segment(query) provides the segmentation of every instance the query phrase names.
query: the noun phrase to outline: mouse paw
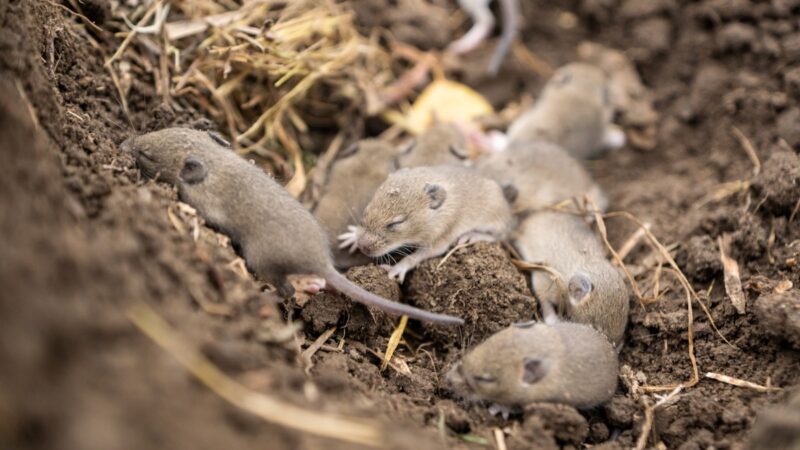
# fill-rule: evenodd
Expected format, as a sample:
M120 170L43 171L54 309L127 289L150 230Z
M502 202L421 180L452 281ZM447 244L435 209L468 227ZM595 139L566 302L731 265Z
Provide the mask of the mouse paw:
M493 416L501 415L504 420L508 420L509 416L511 415L512 411L509 407L505 406L496 403L492 403L488 408L488 412Z
M337 237L340 242L339 249L344 249L346 248L349 253L354 253L358 248L357 242L358 238L358 230L356 226L350 225L349 224L347 232L341 234Z
M390 278L395 279L398 283L402 284L407 272L412 269L401 262L393 266L388 267L388 274Z
M325 289L326 285L326 279L319 277L314 277L307 280L305 285L303 287L303 292L310 294L315 294Z
M471 244L477 242L492 242L496 241L496 238L490 234L472 231L464 234L457 240L457 245L462 245Z

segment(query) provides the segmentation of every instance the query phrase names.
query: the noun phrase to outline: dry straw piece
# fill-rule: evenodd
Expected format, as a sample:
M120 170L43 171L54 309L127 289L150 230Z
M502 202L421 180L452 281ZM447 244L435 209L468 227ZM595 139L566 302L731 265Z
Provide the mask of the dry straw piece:
M305 184L304 152L296 137L308 131L310 122L315 127L349 129L353 117L362 116L366 109L365 98L373 98L396 78L392 68L395 61L377 41L361 35L355 27L354 15L348 5L329 0L250 0L242 3L186 0L178 2L155 2L132 13L126 20L130 30L113 56L107 62L107 67L127 57L136 65L153 67L156 87L167 102L177 98L189 100L219 123L225 123L239 153L255 153L273 161L288 159L295 169L288 187L296 195ZM276 157L273 149L282 149L283 157Z

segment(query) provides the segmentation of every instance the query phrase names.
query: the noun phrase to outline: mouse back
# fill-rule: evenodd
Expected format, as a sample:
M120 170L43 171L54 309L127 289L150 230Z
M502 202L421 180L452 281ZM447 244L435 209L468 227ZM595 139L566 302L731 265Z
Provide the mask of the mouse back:
M540 140L514 143L505 150L488 155L476 161L476 169L484 175L493 179L505 188L512 187L517 194L511 203L515 211L535 210L555 205L565 200L574 199L581 200L587 195L599 209L604 210L608 202L602 190L594 181L581 163L556 144Z

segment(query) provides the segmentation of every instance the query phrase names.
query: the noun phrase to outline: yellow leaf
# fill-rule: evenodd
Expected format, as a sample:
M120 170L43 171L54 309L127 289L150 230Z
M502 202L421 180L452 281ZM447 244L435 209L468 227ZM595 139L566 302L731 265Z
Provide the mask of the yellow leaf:
M420 95L414 103L407 115L403 124L408 131L414 134L418 134L430 127L434 119L444 122L467 122L481 116L493 113L493 109L489 102L480 94L467 86L450 80L440 79L432 82Z

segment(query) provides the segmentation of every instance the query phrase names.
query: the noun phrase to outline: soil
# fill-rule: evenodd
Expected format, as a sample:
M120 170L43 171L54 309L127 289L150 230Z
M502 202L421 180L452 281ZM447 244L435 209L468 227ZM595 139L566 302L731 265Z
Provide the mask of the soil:
M280 300L242 270L229 243L180 206L173 189L142 180L131 159L116 148L130 134L178 124L215 128L182 99L163 106L149 73L130 81L127 115L103 61L119 46L118 38L89 29L54 1L0 1L0 168L0 255L0 447L18 449L179 448L350 448L346 443L314 437L269 424L225 402L192 377L130 322L124 311L134 301L145 301L226 373L251 388L311 409L382 421L388 433L387 445L396 448L491 447L496 427L505 431L507 448L632 448L638 438L646 416L630 385L669 385L690 380L686 299L676 279L666 269L661 276L659 301L644 305L631 297L631 318L621 357L623 382L610 403L584 412L560 405L534 405L506 420L453 396L442 380L449 366L467 348L509 323L534 317L535 300L500 245L474 245L421 265L400 290L372 266L351 269L348 276L381 294L466 318L469 326L457 331L410 323L391 366L381 371L379 358L395 325L394 319L326 293L299 305ZM652 92L660 115L656 147L648 152L628 147L586 164L609 195L612 210L626 210L652 225L653 233L669 248L708 308L723 341L699 304L693 302L694 348L699 369L786 389L761 392L704 378L656 411L648 444L682 449L759 447L779 431L796 440L772 405L784 403L800 388L800 323L798 319L800 276L800 130L800 27L800 3L793 0L754 1L596 0L549 2L523 1L523 40L529 50L554 67L574 59L576 45L586 38L627 52ZM412 45L439 49L457 34L440 25L455 12L455 3L434 0L436 14L387 13L395 8L413 8L414 1L359 1L360 27L385 26ZM484 46L453 72L500 107L525 95L534 95L546 80L514 57L505 62L501 76L490 80L483 71L493 46ZM730 234L730 256L738 262L746 299L746 312L739 315L725 292L717 238ZM643 290L653 285L652 251L640 244L626 260ZM299 357L300 348L335 326L330 342L314 355L309 370ZM607 220L611 243L618 248L635 229L626 219ZM103 28L113 19L105 2L82 2L84 13ZM761 163L759 173L732 131L735 126L750 140ZM744 181L740 190L715 197L723 182ZM754 441L746 444L759 414Z

